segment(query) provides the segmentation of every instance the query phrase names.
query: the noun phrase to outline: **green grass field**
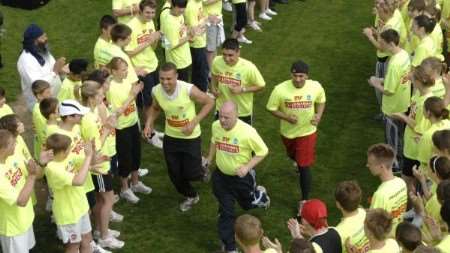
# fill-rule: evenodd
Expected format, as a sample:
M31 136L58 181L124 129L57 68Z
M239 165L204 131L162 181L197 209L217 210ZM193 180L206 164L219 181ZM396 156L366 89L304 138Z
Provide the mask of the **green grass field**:
M333 199L335 183L342 180L357 179L364 191L363 205L367 206L367 199L378 183L369 173L365 166L366 150L369 145L383 141L381 124L372 119L377 110L373 93L366 81L373 71L375 53L362 34L362 28L372 23L371 7L372 1L324 0L319 1L309 0L304 1L290 0L289 5L277 5L278 16L272 21L263 23L264 33L249 31L247 37L254 41L252 46L243 45L242 56L254 62L259 68L267 83L266 89L255 97L254 125L269 146L270 154L257 169L257 182L266 186L272 199L272 206L268 211L254 210L250 212L262 220L266 234L271 238L278 237L286 249L290 240L286 224L287 219L295 215L299 195L297 175L291 161L287 159L278 132L279 122L264 109L273 86L288 78L290 64L297 59L302 59L310 64L310 77L323 83L327 96L327 107L320 126L317 150L317 161L313 171L313 197L325 200L329 209L329 224L336 225L340 218ZM214 252L220 247L216 226L217 214L217 203L212 193L210 184L196 184L200 191L201 202L188 213L182 213L177 209L180 198L169 180L161 151L144 144L143 167L151 168L151 175L144 178L145 183L151 185L154 191L150 196L142 196L139 205L133 206L122 201L114 208L125 216L125 222L111 226L122 231L121 239L127 243L121 252L183 252L187 253ZM5 66L0 72L0 85L7 89L7 97L11 102L20 91L20 81L16 69L16 62L21 50L22 33L29 23L35 22L42 26L48 34L51 50L55 57L64 56L70 59L77 57L92 59L92 50L98 33L97 22L102 15L111 12L111 0L53 0L45 7L35 11L27 11L0 7L5 16L7 34L2 40L1 51ZM55 239L55 227L49 223L48 214L39 212L34 225L37 242L34 252L62 252L62 245ZM212 117L202 123L204 150L208 149L209 130ZM237 207L237 214L244 212ZM231 14L225 13L228 21Z

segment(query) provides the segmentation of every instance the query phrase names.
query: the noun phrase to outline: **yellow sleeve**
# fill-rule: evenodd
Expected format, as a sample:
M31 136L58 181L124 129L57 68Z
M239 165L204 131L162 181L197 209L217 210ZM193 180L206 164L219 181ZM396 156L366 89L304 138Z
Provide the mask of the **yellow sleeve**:
M268 153L268 148L262 139L256 131L257 130L251 129L254 131L250 131L250 133L249 144L252 150L255 154L257 156L266 156Z
M326 102L326 97L325 92L322 86L318 83L318 93L319 93L316 98L315 103L317 103L321 104Z
M96 123L92 117L87 115L84 115L86 116L82 118L81 125L81 135L83 140L86 141L99 138L99 131Z
M254 64L251 65L253 66L249 69L250 71L250 77L248 81L248 84L254 85L258 86L263 87L265 86L265 82L263 77L260 72Z
M50 182L49 183L53 189L61 189L67 186L72 186L72 182L75 175L76 174L67 171L63 168L59 168L47 167L46 172L47 178Z
M386 209L385 205L385 201L384 198L380 197L379 194L380 194L379 191L376 191L372 197L370 208L371 209L379 208Z
M277 111L280 107L280 102L281 102L278 94L278 90L277 87L275 87L272 92L268 100L266 107L267 110L272 111Z

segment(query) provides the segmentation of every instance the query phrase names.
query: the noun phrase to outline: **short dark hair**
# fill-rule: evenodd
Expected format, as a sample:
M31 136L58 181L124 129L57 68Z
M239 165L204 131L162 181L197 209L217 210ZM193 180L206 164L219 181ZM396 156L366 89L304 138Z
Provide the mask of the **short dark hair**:
M186 8L187 4L187 0L171 0L171 7Z
M79 75L81 74L87 70L88 62L86 59L73 59L69 64L69 71L73 74Z
M175 64L171 62L167 62L163 64L162 64L160 68L161 71L165 72L173 70L176 72L177 72L177 68Z
M233 38L229 38L225 40L222 45L222 49L233 50L238 51L240 50L240 46L238 40Z
M357 210L360 204L361 200L362 193L361 189L356 181L342 181L337 184L335 191L335 198L336 200L345 211L350 212Z
M430 159L429 164L430 168L434 174L435 173L438 177L439 179L444 180L450 179L450 161L447 157L443 156L435 156Z
M19 123L20 120L16 114L9 114L0 118L0 129L4 129L10 131L16 138L19 134L17 130Z
M443 202L440 212L440 214L443 220L447 225L448 226L450 226L450 199L449 201L448 199Z
M124 24L123 24L117 23L119 24L114 25L112 29L111 30L111 39L113 42L117 42L119 39L124 40L131 35L132 31L130 27Z
M379 144L375 144L370 147L369 148L367 154L370 155L374 156L376 158L377 162L382 163L387 167L392 167L394 160L395 156L395 152L392 147L386 144L380 143Z
M436 191L436 195L439 202L442 203L446 201L450 201L450 180L442 180L438 185Z
M299 60L295 62L291 65L291 73L300 73L309 74L309 65L302 61L303 60Z
M415 226L409 222L405 221L404 221L397 225L395 236L396 240L401 243L402 246L409 251L413 251L414 250L420 245L422 245L422 235L420 229Z
M291 243L289 252L292 253L315 253L314 247L313 246L311 242L303 238L294 238Z
M51 114L55 113L55 112L58 107L59 103L58 99L54 98L44 98L39 104L39 108L42 115L42 116L48 120L49 120Z
M102 85L107 79L109 75L110 75L108 71L104 70L95 70L89 74L86 80L87 81L95 81L101 84Z
M434 145L438 150L443 151L445 150L450 151L450 130L448 129L443 129L445 130L441 130L434 132L434 134L432 136L432 141Z
M116 18L110 15L104 15L100 20L99 25L101 30L102 29L106 29L111 26L117 24L117 22Z
M414 18L414 20L419 27L423 27L424 28L426 33L429 34L433 31L436 25L436 20L433 18L431 18L426 15L422 14Z
M33 92L34 96L36 96L43 93L46 89L50 88L50 84L46 81L42 80L37 80L33 82L31 87Z
M398 33L398 32L393 29L388 29L384 31L380 34L380 36L387 44L393 43L397 46L399 45L400 37Z
M0 87L0 98L4 98L5 97L6 93L5 89L2 87Z
M152 9L156 9L157 7L157 3L153 0L143 0L141 1L140 1L139 5L139 9L142 13L144 11L145 7L150 7Z
M46 141L46 149L51 150L52 150L55 155L59 153L67 151L70 147L72 141L71 141L70 137L69 137L65 135L55 133L49 136Z

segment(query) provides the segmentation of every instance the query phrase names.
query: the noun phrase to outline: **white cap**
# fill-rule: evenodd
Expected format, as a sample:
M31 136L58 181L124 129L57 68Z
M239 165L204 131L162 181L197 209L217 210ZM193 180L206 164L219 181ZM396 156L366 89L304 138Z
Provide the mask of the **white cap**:
M78 101L70 99L68 100L66 100L62 101L59 107L59 112L60 116L79 115L84 115L89 112L89 108L86 107L81 105Z

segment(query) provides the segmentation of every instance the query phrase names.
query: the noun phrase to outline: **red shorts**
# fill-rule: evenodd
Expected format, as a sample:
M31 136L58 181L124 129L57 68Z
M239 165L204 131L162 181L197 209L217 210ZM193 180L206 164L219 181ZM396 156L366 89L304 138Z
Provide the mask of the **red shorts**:
M301 167L307 167L313 165L315 158L315 148L317 136L316 132L306 136L298 137L293 139L289 139L282 136L282 140L285 147L288 155L291 159L296 161L297 165Z

